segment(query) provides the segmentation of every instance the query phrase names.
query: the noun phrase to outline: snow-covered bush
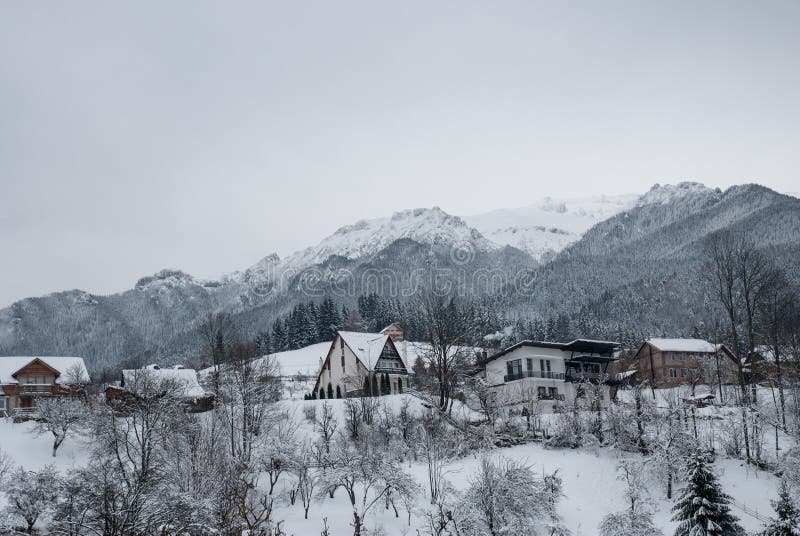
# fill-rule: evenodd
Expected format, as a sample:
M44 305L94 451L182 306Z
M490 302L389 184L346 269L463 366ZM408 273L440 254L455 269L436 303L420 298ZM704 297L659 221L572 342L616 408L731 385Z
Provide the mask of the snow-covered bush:
M59 478L54 466L47 466L39 471L27 471L20 467L12 472L4 489L7 499L6 511L9 515L9 522L13 523L12 528L19 523L23 523L28 533L32 533L36 523L41 517L54 510L59 494Z
M501 460L496 463L487 458L484 458L457 507L455 516L461 533L466 536L474 536L510 534L531 536L567 534L556 511L557 503L560 497L560 480L553 475L556 481L536 477L530 468L515 461Z
M599 536L656 536L664 534L654 524L648 493L648 489L645 472L642 462L631 460L622 460L618 466L618 479L624 481L626 485L625 496L629 507L623 511L611 513L605 516L599 525Z

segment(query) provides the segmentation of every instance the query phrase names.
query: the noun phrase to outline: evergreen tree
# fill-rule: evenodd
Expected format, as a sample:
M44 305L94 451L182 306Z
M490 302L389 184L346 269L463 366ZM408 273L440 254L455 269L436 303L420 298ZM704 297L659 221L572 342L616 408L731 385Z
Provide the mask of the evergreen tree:
M223 363L225 361L226 351L223 334L217 332L215 344L212 357L215 365Z
M372 374L371 377L371 396L379 396L380 392L378 385L378 381L377 376L376 374Z
M372 391L372 385L370 381L369 375L368 375L364 377L363 394L363 396L373 396Z
M386 395L390 394L390 381L387 373L382 373L381 376L380 383L381 395Z
M777 515L777 518L772 518L763 531L761 536L800 536L800 512L794 504L785 480L781 480L779 488L779 493L778 500L772 501L772 505Z
M708 466L708 462L704 453L699 451L690 457L687 469L687 484L673 508L674 514L672 520L680 522L674 536L743 536L746 532L737 524L737 519L731 514L729 506L731 498L723 492L715 474Z
M317 313L317 322L316 326L318 339L320 341L325 341L332 340L335 336L336 332L342 328L342 321L335 304L330 297L326 297L321 304Z
M267 331L262 331L257 334L255 341L256 347L256 351L259 356L267 355L272 352L271 343L271 337Z
M284 328L283 323L280 319L276 319L273 324L272 331L272 345L274 351L284 351L286 348L286 334Z

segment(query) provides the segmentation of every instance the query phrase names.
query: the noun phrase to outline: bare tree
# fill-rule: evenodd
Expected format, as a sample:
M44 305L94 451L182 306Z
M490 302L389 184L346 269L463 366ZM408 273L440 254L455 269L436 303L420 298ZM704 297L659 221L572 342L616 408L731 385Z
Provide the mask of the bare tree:
M764 288L763 298L760 303L760 314L765 343L775 364L775 384L777 384L779 405L779 417L784 428L786 428L786 403L784 389L784 371L783 361L786 350L791 344L791 334L793 318L792 309L800 298L791 286L783 272L777 272L771 277L770 284Z
M362 536L365 518L373 507L391 493L398 497L419 493L418 485L413 478L407 474L393 458L378 450L367 440L354 445L343 440L338 442L330 458L330 465L320 476L322 487L321 497L325 495L330 488L340 487L345 490L353 511L354 536Z
M474 352L472 343L475 335L471 319L471 308L469 303L459 298L450 298L433 293L427 293L415 299L411 307L423 339L429 346L423 349L421 357L435 378L438 394L438 404L441 411L449 410L456 386L459 369Z
M201 350L204 358L211 362L214 368L213 379L215 394L218 392L219 368L224 362L226 358L227 349L235 338L237 331L233 322L227 314L223 313L209 313L199 326L198 330L200 334L202 343Z
M323 402L321 414L317 415L315 413L315 419L314 421L315 429L320 435L321 440L326 453L330 453L331 442L338 426L338 423L334 415L332 405L327 402Z
M38 398L36 404L38 418L32 431L38 435L52 434L53 440L52 456L56 457L57 451L68 435L76 434L82 432L82 425L86 423L87 415L87 407L80 399L68 397L60 397L56 398Z

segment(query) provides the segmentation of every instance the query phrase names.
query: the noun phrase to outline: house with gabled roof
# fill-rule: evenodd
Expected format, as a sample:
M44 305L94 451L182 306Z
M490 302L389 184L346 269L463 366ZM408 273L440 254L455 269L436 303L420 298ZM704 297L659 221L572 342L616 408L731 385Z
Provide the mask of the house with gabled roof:
M36 412L36 400L42 397L65 396L77 396L90 380L84 361L81 357L39 356L0 356L0 415L34 416Z
M169 367L162 367L156 364L152 364L139 369L129 369L123 370L121 379L117 384L108 386L105 390L106 399L113 406L119 409L125 409L125 406L131 403L132 399L149 397L155 393L158 396L168 393L176 399L181 401L188 411L193 412L207 411L213 407L214 395L204 390L199 381L197 372L181 365Z
M387 391L392 394L401 393L408 388L409 371L404 358L390 335L385 333L367 333L338 331L326 355L321 361L313 392L316 398L340 398L364 395L364 384L380 383L380 377L388 378Z
M736 367L735 357L725 345L711 343L705 340L690 338L651 338L640 343L635 352L633 360L638 382L645 382L654 387L672 387L684 384L703 383L708 370L712 368L715 372L714 382L729 383L735 381Z

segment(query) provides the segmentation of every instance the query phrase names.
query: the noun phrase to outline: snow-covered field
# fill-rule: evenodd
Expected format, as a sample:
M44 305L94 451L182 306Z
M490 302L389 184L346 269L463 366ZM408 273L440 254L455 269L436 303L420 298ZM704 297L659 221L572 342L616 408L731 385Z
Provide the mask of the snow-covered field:
M464 490L484 455L494 458L504 457L526 463L537 473L557 471L563 479L564 497L558 506L567 527L575 536L596 534L598 523L606 513L623 509L625 484L617 479L616 466L621 456L637 456L607 448L587 449L547 449L537 443L502 449L495 449L475 453L449 464L447 478L455 489ZM53 461L62 472L91 461L87 453L89 449L77 439L68 438L54 460L50 455L52 438L30 434L31 424L12 424L9 420L0 419L0 446L11 458L13 462L29 469L38 469ZM332 534L350 534L352 511L344 493L338 492L334 498L315 501L310 508L308 521L303 518L303 508L298 504L291 507L283 494L280 499L275 518L284 521L284 530L293 535L319 534L325 517ZM725 488L737 503L766 516L772 515L769 501L776 495L776 478L768 473L746 467L740 460L718 459L716 469ZM411 535L425 526L424 512L429 506L426 493L421 493L414 510L410 527L402 510L399 518L382 504L373 509L367 520L368 529L380 530L387 535ZM304 418L304 408L316 407L319 412L324 402L331 405L341 428L344 422L344 400L317 401L285 400L279 404L298 422L298 435L315 436L312 424ZM676 525L670 519L672 502L665 499L663 490L654 485L650 491L656 508L655 521L669 535ZM397 410L406 399L414 413L426 411L423 402L410 394L381 397L380 401ZM406 461L405 468L419 483L423 491L427 485L427 468L423 462ZM737 508L733 509L746 529L755 531L761 527L761 521ZM459 419L470 414L468 410L456 406L455 418ZM291 483L290 477L283 477L278 486L282 490Z

